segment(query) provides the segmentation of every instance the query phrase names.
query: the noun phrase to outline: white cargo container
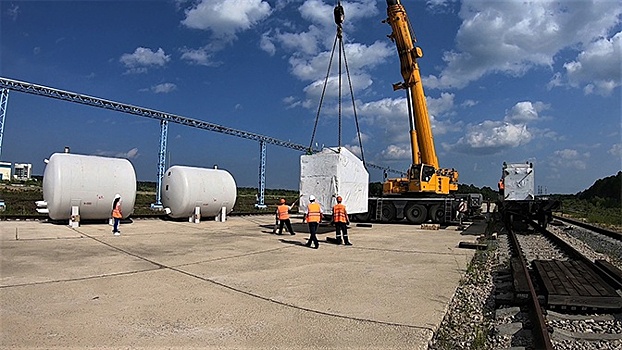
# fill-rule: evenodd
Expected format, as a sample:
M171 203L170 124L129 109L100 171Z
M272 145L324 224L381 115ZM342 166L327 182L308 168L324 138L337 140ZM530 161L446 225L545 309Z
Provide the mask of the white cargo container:
M338 148L325 148L319 153L301 156L301 168L300 191L302 197L300 201L300 212L305 212L309 202L309 195L314 195L326 214L330 214L332 206L336 204L336 197L341 196L349 214L364 213L368 211L368 193L369 175L361 160L343 146L338 152Z
M531 200L535 199L535 194L534 190L535 184L535 177L533 165L532 163L512 163L510 164L504 163L503 168L504 194L504 200L509 201L514 201Z
M80 219L106 219L110 217L115 194L120 194L122 198L122 210L125 219L133 212L136 194L136 176L132 164L126 159L113 158L65 153L55 153L49 159L44 171L43 186L43 197L50 219L55 220L61 220L70 219L72 214L72 206L78 206Z
M225 170L190 167L186 166L172 166L164 174L161 193L162 203L169 216L175 218L191 217L195 215L195 208L199 207L201 217L214 217L221 214L222 206L227 214L231 212L236 201L237 195L237 189L235 181L231 174Z

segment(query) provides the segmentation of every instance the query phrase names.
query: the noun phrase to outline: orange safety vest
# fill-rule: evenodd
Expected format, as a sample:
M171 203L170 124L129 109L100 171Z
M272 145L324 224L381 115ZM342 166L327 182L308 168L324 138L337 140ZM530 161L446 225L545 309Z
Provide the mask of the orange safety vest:
M504 188L504 184L503 180L500 180L498 184L498 188L501 190L505 189Z
M122 204L118 203L117 204L113 210L112 213L112 217L115 218L122 218L121 205Z
M333 208L333 220L334 222L338 222L347 223L348 221L347 217L346 208L344 204L338 203Z
M321 220L321 209L320 204L316 203L310 203L308 206L307 210L307 214L306 221L309 222L318 222L318 224Z
M278 219L281 220L285 220L289 219L289 215L288 210L289 212L289 206L286 204L282 204L277 207L277 211Z

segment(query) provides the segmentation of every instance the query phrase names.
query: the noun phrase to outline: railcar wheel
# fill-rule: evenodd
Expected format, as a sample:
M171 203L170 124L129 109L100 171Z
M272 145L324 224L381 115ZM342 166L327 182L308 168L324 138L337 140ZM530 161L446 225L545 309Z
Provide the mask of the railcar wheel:
M410 204L404 209L405 216L409 222L416 224L420 224L424 222L427 216L427 210L424 205L418 204Z
M434 223L440 223L444 222L445 218L445 211L443 207L439 204L434 204L436 205L431 205L428 211L428 218Z
M381 215L381 221L394 221L396 218L396 210L395 206L391 203L384 203L381 210L382 210Z

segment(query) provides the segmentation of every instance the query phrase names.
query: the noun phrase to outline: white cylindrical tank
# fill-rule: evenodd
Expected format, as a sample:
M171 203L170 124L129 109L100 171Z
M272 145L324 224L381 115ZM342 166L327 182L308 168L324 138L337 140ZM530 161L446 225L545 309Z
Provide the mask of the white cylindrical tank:
M200 207L201 216L213 217L219 215L222 207L226 207L226 213L231 212L236 201L237 189L235 181L231 174L225 170L201 168L182 166L172 166L166 171L162 180L161 197L164 208L169 210L169 217L178 218L190 217L194 215L196 207Z
M113 158L63 153L55 153L50 157L44 172L43 185L43 195L49 211L49 217L53 220L62 220L71 218L72 206L78 206L81 220L86 219L106 219L110 217L114 198L116 194L120 194L122 201L122 211L125 219L133 212L136 194L136 176L132 164L126 159Z

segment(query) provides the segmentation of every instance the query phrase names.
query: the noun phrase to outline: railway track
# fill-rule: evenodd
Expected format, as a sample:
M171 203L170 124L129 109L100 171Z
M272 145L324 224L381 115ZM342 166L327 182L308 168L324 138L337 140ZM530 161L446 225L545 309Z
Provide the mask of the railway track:
M617 349L622 347L622 280L608 264L599 263L601 255L586 245L582 246L576 242L569 242L563 228L553 228L551 233L533 222L529 222L531 229L515 231L508 227L507 235L499 240L500 253L506 251L510 269L496 277L499 287L505 281L511 280L511 294L497 294L497 329L505 330L506 340L512 347L517 345L537 349ZM507 337L507 329L512 329L512 337ZM504 283L506 293L508 283Z

